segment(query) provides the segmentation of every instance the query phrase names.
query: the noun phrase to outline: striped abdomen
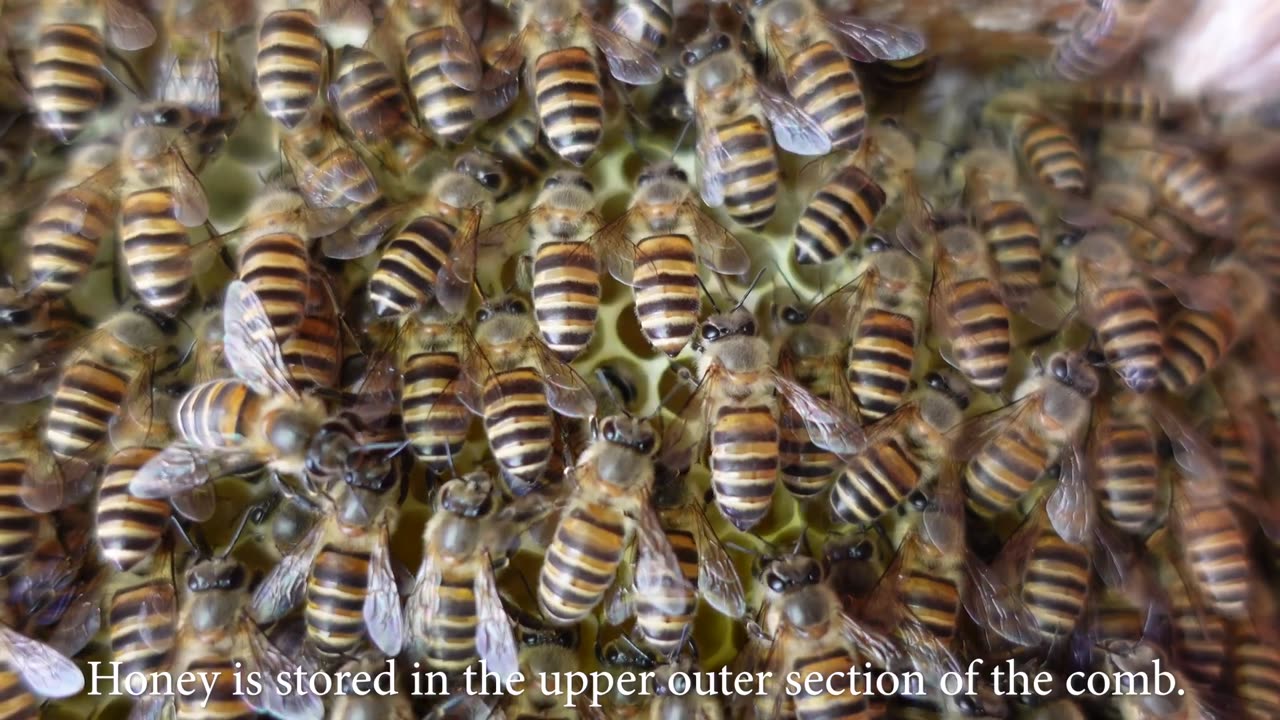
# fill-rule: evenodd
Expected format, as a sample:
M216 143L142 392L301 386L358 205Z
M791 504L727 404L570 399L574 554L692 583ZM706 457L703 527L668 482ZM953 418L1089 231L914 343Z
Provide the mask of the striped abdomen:
M20 456L0 460L0 577L6 577L16 570L30 553L35 543L37 528L36 514L26 505L22 498L25 477L28 470L28 461Z
M1227 498L1234 507L1247 515L1261 500L1261 482L1264 469L1256 465L1249 443L1231 414L1223 413L1213 419L1209 428L1209 439L1217 452L1228 494Z
M264 398L253 391L249 385L237 380L214 380L191 389L179 402L174 413L174 431L185 440L199 447L211 449L228 449L240 447L246 438L254 435L261 420Z
M687 235L656 235L641 240L636 247L636 261L632 280L634 288L636 315L642 331L652 346L673 358L681 352L696 330L701 308L697 277L698 261L692 240Z
M576 624L588 615L599 602L607 588L612 584L630 535L627 519L618 511L605 505L589 503L576 503L569 506L562 515L544 560L537 591L539 607L548 622L560 626Z
M206 656L193 659L182 669L186 672L197 673L194 677L202 677L212 684L212 690L206 699L206 691L203 685L199 685L190 693L177 693L175 700L176 720L253 720L259 716L247 703L243 695L236 692L236 673L241 672L228 658L220 656ZM240 659L241 669L245 659Z
M111 199L97 190L85 185L67 189L52 196L39 208L26 227L29 250L29 262L32 282L37 292L46 297L56 297L67 293L87 275L98 253L100 241L112 231L114 208Z
M304 119L314 102L321 85L323 70L322 66L325 48L320 34L318 18L311 11L302 9L287 9L273 12L263 20L259 35L256 69L257 84L263 106L268 115L287 128L292 129Z
M853 150L859 147L867 121L866 107L860 84L849 60L829 42L822 40L788 57L786 71L790 80L788 87L797 104L820 125L832 142L832 150Z
M446 73L445 66L450 63L443 46L448 32L457 32L456 28L438 26L416 33L405 40L405 70L411 92L416 101L420 117L442 141L449 143L462 143L477 123L472 93L454 84ZM454 72L461 72L463 68L459 67Z
M532 297L534 312L542 337L550 350L563 361L569 362L582 353L593 337L599 309L601 292L599 260L591 244L583 242L549 242L538 245L533 262Z
M515 480L513 485L526 490L540 479L546 468L552 452L553 418L543 381L538 373L526 367L494 374L485 384L483 392L484 426L492 453L508 480Z
M415 354L407 359L402 369L404 382L402 403L405 432L417 455L432 471L443 472L452 466L452 459L461 455L470 424L471 414L462 402L459 394L462 366L459 355L453 351Z
M1070 102L1072 114L1083 121L1096 124L1105 121L1112 121L1150 124L1167 116L1167 109L1163 98L1155 89L1138 82L1107 82L1083 84L1074 89Z
M774 406L767 404L754 405L728 405L718 409L711 432L710 445L711 486L718 506L724 516L740 530L746 530L759 522L767 515L778 476L779 460L779 428Z
M1072 632L1083 611L1089 588L1091 565L1089 553L1085 548L1066 542L1050 529L1041 530L1031 550L1023 576L1022 598L1036 620L1040 632L1048 639L1066 636Z
M39 701L28 691L22 679L16 674L0 666L0 720L37 720L42 717Z
M1155 151L1149 154L1144 165L1144 172L1160 194L1162 200L1169 210L1197 230L1218 237L1228 237L1234 230L1234 215L1233 200L1226 182L1200 159L1187 154Z
M1252 267L1261 272L1269 284L1273 294L1280 293L1280 227L1267 212L1255 212L1243 218L1240 234L1239 246Z
M69 143L90 123L102 106L105 96L104 51L103 38L97 29L87 24L44 24L32 54L29 83L33 102L40 124L60 142Z
M1156 516L1159 491L1158 464L1156 438L1150 427L1146 424L1107 418L1101 422L1094 436L1096 459L1096 482L1099 505L1104 515L1119 529L1135 534L1144 532Z
M1181 392L1197 384L1216 367L1236 337L1235 322L1227 312L1216 313L1187 309L1183 309L1171 322L1165 335L1164 356L1160 371L1160 379L1165 388L1172 392Z
M594 58L586 49L574 47L546 53L537 58L533 67L531 83L541 126L550 146L561 158L580 168L595 151L602 139L604 111L603 95L598 67Z
M1251 574L1246 539L1229 507L1223 504L1211 507L1194 507L1183 516L1183 542L1186 559L1199 590L1207 605L1226 618L1242 618L1247 616L1251 585Z
M938 56L926 51L919 54L897 60L883 60L871 63L857 63L856 68L859 77L865 80L868 85L879 91L887 93L901 93L916 89L933 77L938 64Z
M955 634L961 606L960 594L955 580L919 567L905 569L898 580L898 596L903 605L922 626L941 641L948 644Z
M680 565L681 574L690 585L677 587L664 582L660 587L648 588L635 596L636 631L648 646L661 655L671 657L680 651L686 640L692 625L697 606L697 594L691 589L697 587L699 564L697 541L693 534L683 529L667 528L665 534Z
M172 581L166 577L153 579L117 592L111 598L108 620L112 659L120 664L121 676L131 673L149 673L169 669L170 654L174 646L176 615L175 591Z
M1011 346L1009 309L1005 306L994 282L986 277L956 283L945 310L954 324L952 347L958 369L974 387L990 393L999 393L1003 386L1009 366Z
M1226 669L1227 657L1227 624L1222 618L1193 602L1182 582L1175 582L1170 594L1170 610L1174 654L1185 674L1191 679L1206 687L1214 687L1221 679Z
M81 358L67 368L54 392L44 430L45 441L52 453L59 458L84 458L104 452L109 425L120 411L130 384L130 378L120 370L87 358Z
M765 226L774 215L778 198L779 168L777 155L770 132L755 115L747 115L739 119L713 128L718 140L733 162L721 169L721 182L724 188L724 202L726 213L738 224L749 229L759 229Z
M332 301L322 283L313 279L308 290L307 308L301 322L289 337L281 344L281 355L294 386L301 391L318 388L336 388L341 380L342 339L340 319Z
M145 447L135 447L121 450L110 457L104 470L96 506L96 534L103 557L120 571L129 571L154 554L161 540L170 517L170 502L166 499L143 499L131 495L128 488L131 480L146 462L159 453L157 449Z
M898 409L910 384L915 354L916 325L914 319L905 315L872 308L864 314L853 336L846 373L861 419L865 422L873 422Z
M1264 720L1280 717L1280 649L1271 643L1243 630L1237 630L1238 643L1232 647L1235 696L1241 700L1245 716L1253 720Z
M368 590L369 552L344 549L327 544L315 558L308 581L304 611L308 640L321 655L346 655L355 649L365 637L363 607Z
M989 252L999 271L1001 288L1010 307L1016 310L1025 306L1035 289L1039 287L1042 267L1040 228L1026 206L1020 201L999 201L983 204L974 210L975 222L987 241Z
M1021 157L1040 183L1054 190L1078 194L1087 190L1087 179L1082 152L1077 142L1068 129L1046 116L1035 114L1018 115L1015 124L1015 132Z
M1156 387L1163 348L1163 338L1155 305L1144 289L1136 285L1103 289L1091 302L1097 319L1095 327L1106 361L1132 391L1140 393L1146 392Z
M550 167L550 160L540 136L539 120L531 116L523 116L507 124L492 141L489 148L492 153L501 157L508 166L515 169L526 178L538 178Z
M918 456L902 437L891 435L883 441L870 445L857 455L837 476L830 499L835 515L844 522L866 527L870 526L886 513L892 510L920 484L923 471Z
M248 284L264 305L276 333L277 341L282 342L290 336L302 321L306 308L310 272L307 244L303 238L291 232L271 232L251 237L241 248L239 262L239 279Z
M1135 46L1141 38L1142 27L1125 9L1126 2L1119 2L1105 18L1094 3L1082 4L1069 32L1057 42L1049 65L1057 77L1070 82L1080 82L1103 75L1114 68ZM1141 1L1134 5L1146 5Z
M438 608L421 646L424 663L429 667L447 672L460 672L477 659L476 634L477 617L476 598L474 592L475 566L470 563L443 568L441 580L436 592Z
M630 0L619 4L619 8L615 15L610 29L656 55L668 44L674 30L675 19L665 5L670 6L670 2L666 0Z
M1050 449L1042 438L1025 427L1012 425L988 442L968 463L964 472L968 508L981 517L990 518L1012 507L1030 488L1033 483L1044 473L1050 462Z
M780 438L779 443L780 465L779 473L783 486L796 497L810 497L819 493L828 486L837 468L838 460L834 454L814 443L804 421L803 415L787 402L780 407L779 422ZM792 378L810 391L814 396L824 400L830 400L831 390L838 382L831 364L822 357L812 358L799 358L793 362L791 370Z
M859 658L841 642L824 642L813 647L812 653L796 656L790 664L789 671L799 673L798 678L808 678L814 673L828 680L806 689L801 682L801 691L790 698L794 704L796 720L868 720L870 711L868 697L857 693L849 685L849 668L854 667L862 668ZM773 717L766 710L760 717ZM818 690L815 694L809 694L808 689Z
M195 283L188 230L175 218L175 198L169 190L160 187L129 194L122 202L120 236L125 264L132 284L142 301L150 308L169 315L177 314Z
M435 284L439 271L448 260L454 237L454 228L437 218L423 215L417 218L399 232L383 252L369 280L368 289L373 311L380 317L390 317L407 313L417 309L427 298Z
M404 127L413 123L408 100L390 69L373 52L347 44L338 52L333 90L334 110L355 136L363 143L377 145L400 134Z
M882 187L857 166L849 166L832 177L812 198L798 220L794 237L793 254L798 264L803 265L822 263L844 256L873 224L886 202L886 194Z

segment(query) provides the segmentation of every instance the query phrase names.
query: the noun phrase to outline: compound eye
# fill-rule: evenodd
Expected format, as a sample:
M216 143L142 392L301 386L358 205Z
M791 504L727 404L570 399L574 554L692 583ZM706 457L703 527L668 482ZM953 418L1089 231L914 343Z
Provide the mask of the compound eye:
M691 67L698 62L698 56L696 52L692 51L686 51L681 56L681 63L686 67Z
M877 253L886 251L889 247L888 241L881 234L874 234L867 239L866 244L866 248L868 252Z
M638 179L638 183L642 185L650 183L654 180L654 176L651 172L646 170L640 174Z
M485 173L481 179L481 183L486 187L490 189L497 189L502 184L502 177L497 173Z
M806 576L806 581L811 584L815 584L821 581L821 570L818 566L814 565L809 571Z
M475 314L475 319L477 323L481 323L490 319L494 313L487 307L478 309Z
M1068 248L1073 247L1078 244L1081 238L1080 234L1072 232L1065 232L1058 235L1056 239L1056 244L1060 247Z
M190 591L197 592L202 589L202 583L199 577L195 575L190 575L187 580L187 586Z
M702 338L707 341L712 341L717 340L721 334L720 328L710 324L704 324L700 333Z
M602 427L604 439L610 442L617 442L620 438L620 436L615 423L611 420L604 422Z
M679 181L687 183L689 178L687 173L681 169L676 169L675 176Z
M755 336L756 332L756 325L754 320L749 320L741 327L741 334L748 336Z
M637 450L644 454L650 453L654 447L654 440L651 438L647 438L637 443Z
M559 178L553 175L547 178L544 183L544 188L548 189L560 186L563 182Z
M926 385L930 388L936 390L945 391L950 390L945 381L939 373L931 372L925 378Z
M716 51L721 51L726 50L731 47L732 39L727 33L721 33L715 40L713 47Z
M1050 369L1055 378L1066 383L1069 377L1069 369L1064 358L1059 357L1053 359L1050 364Z
M975 712L976 708L974 701L969 696L962 696L957 699L957 706L965 715L971 715Z
M873 546L869 541L863 540L854 547L851 553L852 557L857 560L867 560L873 555Z
M803 324L807 320L805 313L792 306L788 306L783 309L782 316L784 321L790 324L795 325Z
M787 581L775 573L770 573L767 579L767 584L770 589L775 592L783 592L787 586Z
M507 307L508 311L514 314L521 314L526 312L527 308L524 301L522 299L516 298L508 302Z

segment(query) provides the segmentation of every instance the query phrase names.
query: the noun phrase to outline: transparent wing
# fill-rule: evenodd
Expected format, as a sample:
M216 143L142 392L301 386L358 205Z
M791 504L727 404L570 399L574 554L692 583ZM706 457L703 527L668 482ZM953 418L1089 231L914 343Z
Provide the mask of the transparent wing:
M393 657L399 654L404 640L404 630L397 586L391 563L388 532L384 526L379 541L374 544L370 557L369 574L369 588L363 607L363 613L369 637L386 655Z
M476 643L479 656L485 661L488 668L502 676L509 676L519 670L518 650L515 642L514 627L502 603L488 554L485 552L485 558L475 578L474 590L476 602Z
M102 0L108 40L114 47L128 51L140 50L151 46L156 38L156 31L153 25L143 13L119 0Z
M602 227L589 241L601 247L605 265L612 277L622 284L634 287L633 277L636 263L647 261L628 237L633 215L631 210Z
M202 185L195 173L187 164L181 153L174 149L167 152L165 162L165 172L167 187L174 199L175 219L186 227L196 227L205 223L209 216L208 198Z
M538 340L531 340L536 343L540 366L544 375L549 404L559 413L568 417L588 417L596 413L596 400L589 387L583 379L571 366L552 355L548 349Z
M1147 405L1153 417L1171 443L1174 459L1191 477L1221 479L1222 469L1216 452L1211 443L1174 410L1155 398L1146 398Z
M164 84L160 91L161 99L188 107L204 117L214 117L220 112L220 98L219 63L212 53L213 48L206 42L193 39L189 41L200 46L193 57L170 56L167 61L163 76Z
M651 506L646 505L638 514L636 536L637 548L635 578L636 592L641 594L657 591L663 588L687 586L688 584L681 571L679 562L654 511ZM694 588L687 588L692 592Z
M481 214L479 208L473 208L466 215L454 236L449 260L438 274L435 289L436 298L442 307L452 313L463 312L471 296L477 260L479 227L481 219Z
M524 62L524 42L527 29L512 37L508 44L494 59L481 80L480 87L475 97L475 113L482 119L492 118L506 110L517 96L519 88L519 71Z
M227 286L224 307L224 351L227 362L236 376L263 392L283 394L289 397L298 397L283 359L277 336L264 305L253 290L244 282L235 279Z
M894 667L902 659L902 654L891 638L865 627L860 623L842 612L840 616L840 631L879 667Z
M831 139L814 118L794 104L791 100L766 85L758 83L756 87L761 104L772 126L773 132L779 146L786 151L799 155L808 156L825 155L831 151Z
M203 449L182 443L172 443L157 455L148 460L130 481L129 490L131 495L142 499L168 498L204 486L220 474L219 469L225 465L226 458Z
M964 547L964 493L960 482L959 467L955 464L946 461L935 484L933 493L929 500L929 506L921 516L921 533L923 538L938 550L947 553L960 552Z
M993 632L1005 639L1023 646L1034 646L1041 641L1034 616L1022 601L1019 593L1000 581L982 561L970 554L964 565L968 584L963 600L966 611L976 624Z
M420 640L426 638L435 624L441 606L442 600L439 589L443 579L442 570L433 550L429 547L424 549L423 561L413 588L405 604L404 612L406 629L411 640Z
M1049 519L1058 535L1066 542L1079 545L1085 544L1092 534L1093 522L1093 494L1087 482L1079 448L1071 445L1064 449L1059 461L1060 475L1057 486L1049 497L1046 507Z
M315 557L319 553L324 535L324 523L317 523L293 551L279 562L264 579L253 594L249 606L249 613L256 623L264 624L277 620L301 602L308 575Z
M845 415L831 403L815 396L795 381L773 371L772 376L776 387L787 403L791 405L801 417L813 443L848 461L866 446L866 438L859 424Z
M694 519L694 528L699 557L698 586L699 593L719 612L731 618L741 618L746 610L745 592L735 566L708 522L700 507L694 507L690 511Z
M444 2L442 13L443 36L442 47L444 59L440 66L446 78L457 87L470 92L480 90L483 69L481 57L470 34L466 30L454 4L450 2Z
M1034 393L996 410L967 419L953 432L957 439L951 456L958 460L968 460L978 453L995 437L1013 425L1027 421L1030 414L1038 412L1043 399L1043 393Z
M591 29L595 42L604 55L609 66L611 74L618 80L631 85L649 85L659 82L664 74L662 66L655 56L646 49L627 38L614 32L610 29L592 22Z
M322 696L310 693L281 693L275 682L263 682L263 691L259 694L246 694L245 701L254 709L282 720L320 720L326 715ZM282 654L259 629L246 619L242 619L240 630L246 639L253 667L265 678L276 678L282 673L288 675L297 673L299 663Z
M363 160L351 148L344 146L331 148L327 160L321 165L315 164L287 135L282 145L282 153L296 177L299 189L310 204L316 208L359 206L367 205L377 199L379 192L376 180ZM330 143L341 142L336 135L331 133L329 139Z
M871 62L877 60L901 60L923 53L927 46L924 36L917 31L891 23L863 17L845 16L827 17L827 23L836 33L845 54L860 62Z
M77 694L84 688L84 678L78 666L49 646L20 634L0 624L0 655L4 656L9 666L19 674L24 682L33 692L46 697L62 698Z
M725 201L725 170L731 162L730 154L721 141L715 129L706 125L703 119L699 119L699 138L696 145L696 151L700 179L699 192L705 204L710 207L721 207Z
M695 201L687 199L682 210L692 220L696 233L695 243L701 261L712 271L726 275L740 275L749 271L751 263L750 257L745 248L738 239L701 209Z

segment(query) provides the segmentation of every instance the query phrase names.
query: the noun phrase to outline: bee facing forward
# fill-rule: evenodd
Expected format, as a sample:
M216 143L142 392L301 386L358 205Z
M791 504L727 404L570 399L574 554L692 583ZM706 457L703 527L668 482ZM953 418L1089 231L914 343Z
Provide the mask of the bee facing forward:
M520 31L494 61L491 71L484 79L484 90L488 96L486 116L496 115L514 99L520 65L527 65L526 86L532 97L548 144L561 158L576 166L582 166L596 150L603 136L604 122L604 97L600 71L593 52L597 47L602 51L615 78L631 85L648 85L662 79L662 68L654 56L642 46L593 21L582 0L522 0L519 16Z
M773 365L768 342L758 333L756 321L749 311L739 307L727 313L715 313L701 324L694 346L699 353L699 390L682 416L688 429L697 428L687 436L701 440L703 429L709 430L711 483L720 512L739 529L751 528L765 518L770 508L779 473L780 445L780 402L786 402L803 420L813 443L840 456L849 458L864 445L862 430L832 404L819 399L794 380L780 373Z

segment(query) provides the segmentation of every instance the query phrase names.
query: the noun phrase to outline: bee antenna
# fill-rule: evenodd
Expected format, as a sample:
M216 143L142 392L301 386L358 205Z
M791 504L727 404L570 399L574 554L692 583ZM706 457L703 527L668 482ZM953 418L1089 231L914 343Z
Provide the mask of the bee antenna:
M675 156L679 151L688 134L689 129L693 124L693 120L691 117L683 126L675 144L672 149L671 158L673 160Z
M695 275L699 285L703 290L716 313L720 314L723 312L717 303L714 297L703 281L700 275Z
M762 268L756 275L746 290L742 297L730 312L736 311L737 309L741 308L750 296L765 273L768 268Z
M798 301L801 300L800 294L795 286L785 273L779 273L784 282ZM812 299L808 303L811 308L812 306Z
M203 558L210 557L211 553L203 537L199 537L199 543L194 540L177 516L172 516L171 521L178 535L197 557Z

